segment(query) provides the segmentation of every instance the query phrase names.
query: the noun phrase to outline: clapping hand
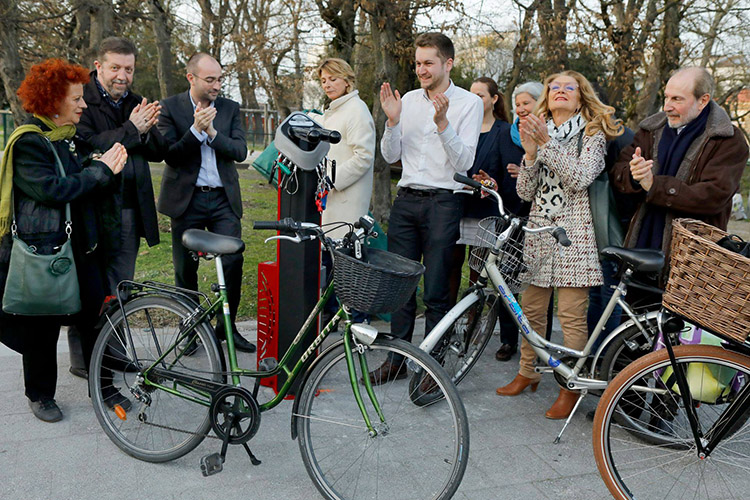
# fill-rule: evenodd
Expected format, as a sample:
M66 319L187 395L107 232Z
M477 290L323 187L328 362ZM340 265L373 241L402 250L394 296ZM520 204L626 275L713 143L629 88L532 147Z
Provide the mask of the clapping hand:
M158 101L148 103L146 98L143 98L142 102L135 107L131 113L129 119L134 125L141 135L146 134L158 121L161 109L161 107Z
M209 133L209 128L212 129L215 136L215 129L213 129L213 121L217 112L215 107L202 108L200 102L196 107L194 114L194 123L193 125L198 132L205 132Z
M513 163L509 163L507 166L507 170L511 177L513 178L517 178L519 174L520 170L520 169L519 165Z
M99 157L98 160L106 164L115 175L121 172L127 160L128 154L126 149L121 143L115 143L112 147Z
M388 126L392 127L399 124L402 107L401 97L398 90L392 90L389 83L386 82L381 85L380 96L381 108L388 118Z
M641 155L641 147L636 147L629 164L631 174L634 180L639 183L644 190L649 191L653 183L653 160L645 160Z
M530 114L520 119L519 128L522 145L526 153L527 163L536 157L538 147L547 143L550 139L547 129L547 126L543 119L532 114Z
M442 132L448 126L447 112L449 105L449 100L443 93L438 93L432 101L435 109L435 113L433 119L438 128L438 132Z

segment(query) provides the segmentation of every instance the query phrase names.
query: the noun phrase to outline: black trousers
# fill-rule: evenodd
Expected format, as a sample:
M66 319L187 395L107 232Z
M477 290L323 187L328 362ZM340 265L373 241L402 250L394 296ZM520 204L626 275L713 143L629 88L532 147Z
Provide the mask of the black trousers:
M449 277L453 262L454 246L459 237L459 224L462 213L462 199L451 192L440 192L426 195L413 193L401 188L393 205L389 221L388 240L388 250L416 261L422 261L426 268L424 276L424 297L426 323L425 334L429 333L450 308ZM411 342L413 334L417 303L415 292L406 304L391 316L391 332L394 336Z
M171 220L172 238L172 252L175 271L175 282L177 286L193 290L198 290L197 262L182 244L182 236L185 230L193 228L200 229L223 235L241 238L241 225L240 220L232 210L227 197L223 189L206 192L196 189L193 194L191 201L182 216ZM222 256L222 262L226 283L232 324L235 320L240 299L241 287L243 258L242 254ZM223 328L223 322L219 321L219 328Z

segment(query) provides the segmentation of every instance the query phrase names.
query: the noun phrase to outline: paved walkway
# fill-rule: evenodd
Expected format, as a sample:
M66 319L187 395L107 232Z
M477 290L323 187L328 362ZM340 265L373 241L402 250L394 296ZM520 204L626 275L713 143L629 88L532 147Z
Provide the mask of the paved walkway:
M10 500L116 500L137 498L147 500L239 498L255 500L304 500L321 498L304 470L297 443L290 438L291 402L286 402L264 415L260 430L250 444L262 464L253 468L241 447L230 447L223 473L206 478L201 475L198 462L201 456L218 451L217 440L207 440L184 458L165 464L149 464L127 456L111 443L100 427L92 410L85 383L68 373L67 342L63 333L59 346L59 378L56 398L65 415L63 421L53 424L41 422L31 414L23 393L21 357L0 344L0 498ZM596 470L591 447L591 424L585 417L586 412L595 407L596 397L586 398L559 445L552 443L563 422L546 420L542 414L555 399L558 389L551 376L545 376L536 394L526 393L513 399L495 396L495 388L511 380L517 369L518 355L509 363L498 363L493 355L500 342L494 336L482 359L459 387L468 414L471 434L470 460L462 483L455 498L463 500L542 499L601 499L609 496ZM254 322L240 324L240 329L251 339L255 337ZM254 355L242 354L241 364L255 364Z

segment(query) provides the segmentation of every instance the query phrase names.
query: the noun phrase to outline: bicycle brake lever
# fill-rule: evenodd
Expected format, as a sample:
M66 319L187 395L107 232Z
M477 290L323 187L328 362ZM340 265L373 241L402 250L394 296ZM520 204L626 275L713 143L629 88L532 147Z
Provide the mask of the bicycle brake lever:
M303 241L299 236L295 236L277 235L278 236L273 236L266 239L265 242L266 243L272 240L285 240L290 241L294 243L299 243Z

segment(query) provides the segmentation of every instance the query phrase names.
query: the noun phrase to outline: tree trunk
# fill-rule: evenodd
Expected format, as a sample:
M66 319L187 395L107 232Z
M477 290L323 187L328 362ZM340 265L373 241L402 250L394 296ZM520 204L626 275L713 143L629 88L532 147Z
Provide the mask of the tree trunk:
M632 105L627 104L635 94L635 80L636 70L642 62L646 36L658 15L656 0L649 0L646 9L646 13L640 24L640 33L638 37L633 25L640 15L644 0L628 2L627 9L622 0L613 5L610 1L602 0L601 5L602 18L615 54L615 63L613 67L613 73L607 84L607 95L609 104L619 111L624 112L626 116L632 114ZM614 23L610 17L609 7L613 9L615 18Z
M705 39L705 44L703 50L700 66L705 67L709 65L710 59L712 54L713 46L718 35L718 31L721 26L722 22L725 17L734 6L737 0L728 0L726 4L722 6L717 1L717 9Z
M679 26L684 13L681 9L679 2L672 2L666 6L660 35L654 47L654 54L652 62L647 73L647 77L638 99L635 116L628 125L633 128L645 118L659 110L658 97L663 94L659 91L664 88L671 72L679 67L679 56L681 48L681 43L679 37Z
M215 17L211 5L211 0L198 0L201 11L201 20L199 50L203 52L210 53L211 49L211 44L210 37L212 24Z
M327 4L324 0L315 0L322 19L330 26L334 29L334 36L330 45L331 51L330 55L336 57L343 59L351 64L353 52L356 40L355 23L357 8L356 2L349 0L329 0Z
M16 126L20 125L26 120L27 114L23 109L20 100L16 94L17 90L24 78L24 73L20 58L18 46L18 23L19 13L16 0L0 0L0 73L6 98L10 106Z
M538 0L535 0L530 6L525 8L522 23L519 32L519 38L513 50L513 63L509 78L506 83L506 91L504 97L506 110L514 110L514 104L512 101L512 92L521 82L519 82L523 58L528 47L531 33L531 26L538 4Z
M538 8L539 14L537 18L542 44L547 61L547 72L550 73L560 71L566 69L568 64L568 55L566 39L567 35L567 24L570 8L575 5L575 0L571 0L567 6L565 0L540 0Z
M103 39L113 35L114 11L113 6L110 0L94 0L91 5L90 18L89 47L84 59L87 67L93 67L93 63L96 57L99 46Z
M158 57L157 74L159 82L161 100L173 94L172 67L171 35L171 31L168 25L169 16L163 7L160 0L149 0L148 6L152 16L152 25L155 37Z

